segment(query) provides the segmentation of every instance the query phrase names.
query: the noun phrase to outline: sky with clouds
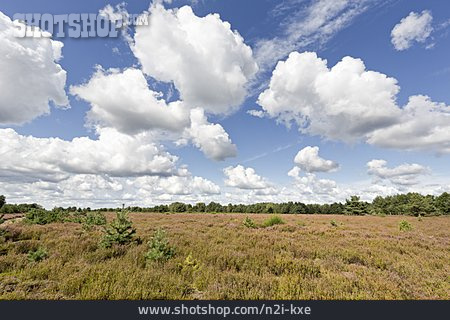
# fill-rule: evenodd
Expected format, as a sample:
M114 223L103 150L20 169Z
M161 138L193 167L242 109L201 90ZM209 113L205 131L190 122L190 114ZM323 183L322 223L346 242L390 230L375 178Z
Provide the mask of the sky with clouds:
M107 1L100 0L69 2L51 0L17 1L0 3L0 192L11 202L38 202L47 207L60 206L98 207L128 205L148 206L176 201L236 203L299 201L308 203L342 201L355 193L366 200L381 196L413 191L434 194L450 191L450 3L438 0L289 0ZM148 25L123 27L118 38L92 38L78 39L66 37L20 38L15 36L18 21L12 21L14 13L98 13L111 19L132 14L148 14Z

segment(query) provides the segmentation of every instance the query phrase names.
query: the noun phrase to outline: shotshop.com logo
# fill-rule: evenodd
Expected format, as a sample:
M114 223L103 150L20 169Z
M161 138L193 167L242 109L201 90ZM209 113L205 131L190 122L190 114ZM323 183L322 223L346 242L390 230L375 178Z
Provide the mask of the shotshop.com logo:
M148 14L115 14L111 16L97 13L65 14L61 14L55 15L51 14L29 13L17 13L13 15L14 24L16 28L15 33L15 37L35 37L33 38L46 37L61 38L67 36L71 38L111 37L117 37L120 33L120 31L130 26L148 25Z

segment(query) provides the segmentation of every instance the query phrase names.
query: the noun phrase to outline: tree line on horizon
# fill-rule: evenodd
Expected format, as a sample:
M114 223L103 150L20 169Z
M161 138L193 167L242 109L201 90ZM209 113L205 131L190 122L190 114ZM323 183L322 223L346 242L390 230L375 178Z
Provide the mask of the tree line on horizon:
M307 204L300 202L289 202L279 203L267 202L251 204L229 204L223 205L216 202L205 203L201 202L193 205L180 202L174 202L170 204L164 204L151 207L142 207L134 206L124 208L128 211L132 212L177 213L254 213L269 214L273 213L280 214L337 214L360 215L372 214L377 215L406 215L415 216L450 215L450 194L445 192L438 196L428 195L422 195L418 193L413 193L401 194L390 196L378 196L371 202L361 201L358 196L353 196L344 203L336 202L329 204ZM35 204L7 204L4 196L0 196L0 214L11 213L25 213L32 209L42 209L42 206ZM91 211L91 208L70 207L66 208L58 207L53 209L55 210L74 212ZM94 210L106 212L122 210L122 208L102 208Z

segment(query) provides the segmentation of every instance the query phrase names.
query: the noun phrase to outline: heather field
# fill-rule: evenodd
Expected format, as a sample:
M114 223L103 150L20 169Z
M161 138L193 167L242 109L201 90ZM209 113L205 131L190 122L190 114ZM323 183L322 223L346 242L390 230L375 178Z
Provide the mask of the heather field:
M450 299L450 217L433 217L313 215L280 215L281 220L265 214L177 214L133 213L128 216L136 231L130 244L102 246L103 226L88 227L76 222L31 224L19 219L5 221L0 239L0 299ZM157 229L164 230L162 239L149 255L149 242ZM111 222L116 216L109 212L106 219ZM155 258L161 251L165 254Z

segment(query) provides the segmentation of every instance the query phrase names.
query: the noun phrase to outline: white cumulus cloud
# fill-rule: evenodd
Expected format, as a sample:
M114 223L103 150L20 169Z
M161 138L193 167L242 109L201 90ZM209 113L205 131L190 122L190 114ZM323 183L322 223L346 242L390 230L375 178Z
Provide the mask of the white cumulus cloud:
M178 158L168 153L159 145L154 143L145 133L134 136L123 134L111 128L101 128L98 132L99 136L97 140L93 140L87 137L79 137L69 141L56 138L38 138L20 135L12 129L0 129L0 153L2 157L0 164L0 175L7 178L16 179L56 181L63 180L72 174L106 174L112 176L133 176L152 175L169 176L177 173L175 164Z
M182 131L185 127L189 126L189 109L184 106L182 102L178 101L167 103L160 97L160 93L150 90L146 79L141 70L132 68L121 71L112 69L107 71L98 68L89 81L83 85L75 86L71 86L70 92L80 98L89 102L91 106L88 116L89 121L95 124L100 124L116 128L123 132L132 134L148 130L157 129L172 131Z
M50 101L56 106L67 107L68 101L64 88L66 83L66 72L57 62L61 57L62 43L46 37L39 38L29 37L22 38L16 37L18 22L14 22L0 11L0 98L0 124L22 124L28 122L37 117L49 113L50 109L49 105Z
M336 162L329 160L324 159L319 156L319 147L315 146L316 147L307 146L298 152L294 160L295 164L301 169L305 171L310 173L315 172L326 172L335 171L340 166Z
M361 141L384 147L408 150L429 150L438 153L450 153L450 107L443 103L432 102L429 97L420 95L411 96L405 107L398 106L396 100L399 87L396 80L378 72L366 70L363 62L359 59L345 57L329 70L326 60L318 58L316 54L309 52L302 53L292 52L286 61L280 61L273 72L269 88L259 95L258 102L266 114L289 126L293 122L297 124L301 132L321 136L326 139L353 142Z
M429 171L429 169L421 165L415 163L413 164L402 164L396 167L390 168L387 167L387 161L379 159L375 159L367 162L368 173L377 177L381 179L388 179L391 183L401 185L410 185L417 184L417 178L421 175L427 174Z
M382 147L409 150L430 150L440 154L450 153L450 106L443 103L438 103L434 102L427 96L418 95L416 96L411 96L406 106L402 109L400 122L383 129L377 130L369 135L368 142Z
M226 177L224 185L241 189L264 189L270 187L270 183L264 178L257 174L254 169L250 167L246 168L241 165L237 165L235 168L231 166L224 169L223 171Z
M220 124L213 124L208 121L202 109L198 108L191 111L191 126L185 130L185 134L187 138L192 140L193 144L197 147L209 158L220 161L230 157L234 157L237 153L237 149L230 139L228 134Z
M399 89L396 80L381 73L366 70L363 61L350 57L345 57L330 70L327 66L327 61L319 58L316 53L310 52L299 53L293 52L286 61L280 61L273 72L269 87L259 97L258 102L266 113L270 116L288 124L293 121L298 124L302 132L318 135L334 140L355 141L364 137L373 130L387 126L398 121L400 111L395 104L395 97Z
M395 25L391 32L391 41L394 46L396 50L400 51L405 50L411 47L414 42L422 43L425 42L432 32L433 31L432 22L433 18L430 11L425 10L420 13L412 12L406 17L402 19L397 25Z
M256 72L258 68L253 58L251 48L246 45L243 39L237 32L232 30L230 24L221 20L219 14L209 14L204 17L199 17L194 14L191 7L187 6L176 9L165 9L161 4L155 4L150 7L149 25L137 26L132 49L142 66L143 72L159 81L168 82L173 82L180 94L181 100L193 107L202 107L207 113L216 114L226 114L231 112L243 102L247 94L246 85Z

